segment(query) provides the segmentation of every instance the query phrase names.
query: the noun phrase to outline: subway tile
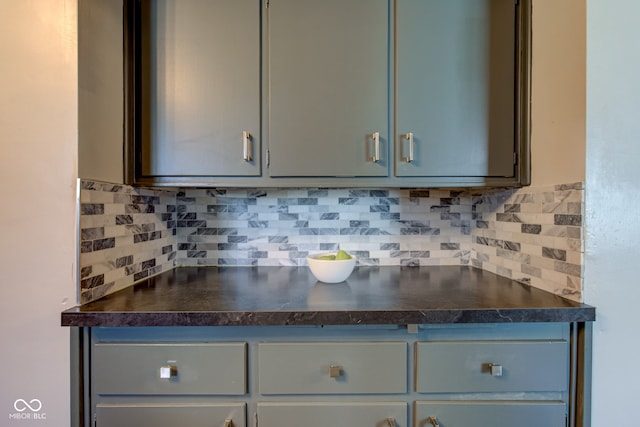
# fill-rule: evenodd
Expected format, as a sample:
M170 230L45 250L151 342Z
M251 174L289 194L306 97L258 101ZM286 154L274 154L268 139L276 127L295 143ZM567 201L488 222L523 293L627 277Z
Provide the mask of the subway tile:
M554 270L558 272L565 273L572 276L581 277L582 275L582 267L579 265L572 264L561 261L555 261Z
M521 231L522 233L535 234L540 234L542 230L542 225L538 224L521 224Z
M148 259L150 260L143 261L141 264L141 269L143 270L147 270L151 268L156 266L156 260L154 259Z
M581 226L582 224L582 216L580 215L558 214L554 214L554 224L558 225Z
M81 240L92 240L103 239L105 236L105 231L104 227L96 227L92 228L84 228L80 230L80 236Z
M103 285L104 285L104 274L102 274L95 276L91 277L81 280L81 289L88 289Z
M125 256L116 258L115 263L116 268L121 268L132 264L133 262L133 255L129 255Z
M80 214L83 215L100 215L104 214L104 207L105 205L101 203L82 203L80 206Z
M443 250L459 250L460 248L460 244L458 243L440 243L440 249Z
M81 267L80 272L80 278L83 279L84 279L91 275L93 271L93 267L91 266L84 266L86 267Z
M92 250L95 252L96 251L100 251L111 248L114 248L116 240L112 237L108 238L105 238L101 239L93 240L93 246Z
M566 261L567 256L567 252L565 250L549 248L547 247L542 247L542 256L544 257L562 261Z
M515 222L519 223L522 222L522 221L518 215L510 213L497 213L496 216L496 221L503 222Z
M521 272L528 275L540 278L542 274L542 270L540 268L532 266L528 264L522 264L521 267Z

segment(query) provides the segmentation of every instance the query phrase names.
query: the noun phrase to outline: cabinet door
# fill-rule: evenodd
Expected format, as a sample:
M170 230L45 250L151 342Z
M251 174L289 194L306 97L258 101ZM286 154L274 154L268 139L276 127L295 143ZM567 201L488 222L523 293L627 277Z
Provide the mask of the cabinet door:
M389 102L390 0L270 0L268 10L268 71L270 175L274 177L317 176L388 176ZM374 134L379 134L379 145L377 149ZM376 151L381 157L376 161Z
M436 401L432 402L416 402L416 426L431 426L436 425L462 427L488 426L495 427L537 427L541 426L550 427L566 427L566 406L564 402L546 401L496 401L492 402L448 401Z
M155 0L143 2L142 79L142 144L141 163L143 176L260 176L260 34L261 29L260 2L255 0Z
M104 427L173 427L178 426L201 427L246 427L246 407L245 403L224 404L141 404L98 404L95 413L97 426Z
M360 402L264 402L258 404L258 424L263 427L299 426L312 427L340 426L349 427L379 427L383 426L402 427L407 427L407 404L403 402L372 402L368 403Z
M516 0L398 0L397 21L397 80L396 176L509 177L514 176L515 118L515 26Z

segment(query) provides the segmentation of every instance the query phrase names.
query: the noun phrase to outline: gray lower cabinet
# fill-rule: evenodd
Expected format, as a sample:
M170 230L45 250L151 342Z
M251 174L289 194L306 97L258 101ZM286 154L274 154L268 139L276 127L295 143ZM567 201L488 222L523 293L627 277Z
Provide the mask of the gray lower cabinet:
M345 427L404 427L408 425L407 406L406 402L378 402L372 403L350 402L260 402L257 410L260 427L298 426L313 427L340 426Z
M390 0L270 0L268 8L268 90L269 174L273 177L338 177L387 176L389 168L388 149L389 145L389 106Z
M284 394L292 395L313 394L371 394L406 393L407 389L407 342L359 342L329 343L261 343L258 347L258 381L260 393L265 395Z
M397 128L395 158L395 175L403 177L445 176L454 177L514 177L514 154L516 150L515 126L516 54L516 0L397 0Z
M211 327L93 328L89 331L91 344L87 359L90 375L86 382L90 393L86 410L97 427L169 426L182 425L224 427L336 426L345 427L419 427L532 426L565 427L571 420L570 377L577 372L570 353L571 330L567 323L530 324L432 325L396 325L325 327L268 326L260 327Z
M467 427L485 426L498 427L566 427L566 404L560 401L556 402L550 401L487 401L483 402L463 401L440 401L424 402L420 401L415 404L416 412L416 426Z
M485 341L421 342L416 344L416 390L421 393L516 392L541 392L565 390L568 373L568 348L565 340L539 342L535 341Z
M140 404L99 404L96 408L96 426L139 427L174 427L184 425L192 427L246 427L246 403L230 403L220 404L216 403L200 404L150 404L142 403Z
M141 177L172 176L259 176L261 172L261 138L260 119L261 85L260 81L261 3L255 0L146 0L141 2L141 25L145 30L141 37L141 108L139 120L141 144L139 165Z
M129 394L150 395L206 394L211 395L243 395L247 392L246 355L246 343L97 343L92 350L93 366L93 384L96 392L106 395L124 395ZM225 360L223 364L213 364L211 360Z

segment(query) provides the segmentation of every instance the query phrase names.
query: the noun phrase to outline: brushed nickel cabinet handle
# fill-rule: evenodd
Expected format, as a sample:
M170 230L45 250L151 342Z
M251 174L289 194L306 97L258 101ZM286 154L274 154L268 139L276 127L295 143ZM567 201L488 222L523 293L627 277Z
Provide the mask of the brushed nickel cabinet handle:
M404 157L403 160L408 163L409 163L413 162L414 158L414 136L413 132L409 132L405 134L402 137L408 141L408 156Z
M376 163L380 161L380 133L375 131L372 135L373 142L374 146L374 152L372 157L372 161Z
M434 427L440 427L440 426L436 417L431 416L426 420Z
M252 137L250 133L248 131L244 131L242 132L243 138L243 159L248 162L253 160L252 155L252 140L251 142Z
M388 420L387 421L388 427L397 427L397 425L394 419L395 418L390 417L386 419Z
M233 427L233 423L232 419L228 418L224 420L226 421L225 422L223 427Z
M501 366L503 365L490 363L489 365L491 376L499 377L503 375L503 367Z
M160 378L163 379L170 379L176 377L178 373L177 366L173 365L169 365L165 366L160 367Z
M343 375L343 370L341 366L335 365L330 365L329 370L329 374L330 378L337 378Z

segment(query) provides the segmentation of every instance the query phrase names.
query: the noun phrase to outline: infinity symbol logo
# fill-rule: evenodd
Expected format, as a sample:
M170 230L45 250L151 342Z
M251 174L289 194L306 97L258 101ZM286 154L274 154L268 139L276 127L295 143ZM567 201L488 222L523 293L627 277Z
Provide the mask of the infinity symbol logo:
M23 399L17 399L14 403L14 407L17 412L22 412L28 409L34 412L40 411L42 407L42 402L38 399L33 399L28 402Z

